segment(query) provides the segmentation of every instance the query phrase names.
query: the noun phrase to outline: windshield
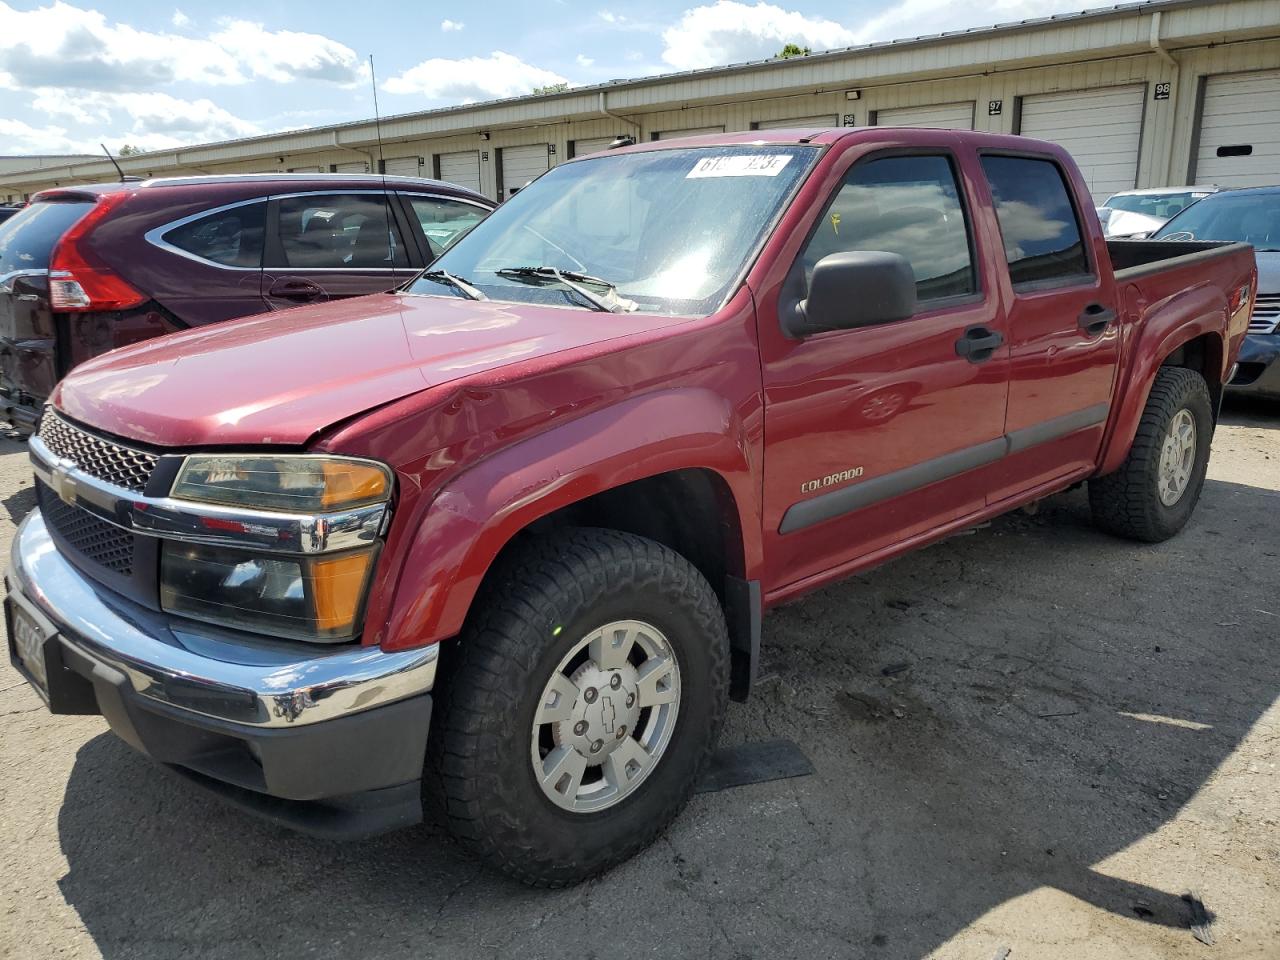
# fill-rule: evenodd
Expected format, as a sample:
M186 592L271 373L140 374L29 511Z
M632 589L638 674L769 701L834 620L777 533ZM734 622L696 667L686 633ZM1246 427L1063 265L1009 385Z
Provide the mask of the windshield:
M1222 193L1211 196L1188 208L1153 234L1154 239L1233 241L1251 243L1258 251L1271 252L1280 251L1280 191L1272 192Z
M1189 192L1136 195L1114 195L1104 205L1110 209L1138 213L1164 220L1171 218L1208 194L1188 191Z
M749 145L666 150L602 156L559 166L510 199L431 265L430 271L410 285L409 293L448 296L467 296L444 275L463 280L492 300L555 304L590 309L593 304L560 278L566 277L597 294L615 295L624 308L680 316L706 315L720 306L783 204L818 155L817 147ZM522 268L544 268L539 274Z

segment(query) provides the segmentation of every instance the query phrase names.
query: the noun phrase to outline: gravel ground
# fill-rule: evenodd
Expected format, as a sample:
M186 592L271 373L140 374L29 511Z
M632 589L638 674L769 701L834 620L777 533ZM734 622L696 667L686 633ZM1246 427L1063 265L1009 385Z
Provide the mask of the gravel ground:
M1092 531L1082 491L1054 497L1034 516L1018 513L797 602L765 620L768 679L752 703L731 707L726 743L792 737L814 760L815 776L700 795L656 846L597 882L553 893L525 890L481 870L426 827L351 846L311 840L265 826L207 799L114 739L99 718L50 717L6 663L0 667L0 956L17 958L486 957L937 958L988 960L1008 947L1010 959L1280 958L1280 643L1280 406L1234 404L1215 440L1208 481L1195 520L1181 536L1159 547L1122 543ZM1 545L33 502L21 445L0 440ZM1216 946L1198 943L1189 928L1189 890L1203 898Z

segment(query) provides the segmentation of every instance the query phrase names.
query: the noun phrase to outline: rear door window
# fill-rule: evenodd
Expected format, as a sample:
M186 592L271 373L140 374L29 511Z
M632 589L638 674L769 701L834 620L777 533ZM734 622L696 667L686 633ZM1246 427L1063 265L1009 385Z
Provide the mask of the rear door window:
M968 230L959 185L949 157L940 156L893 156L859 162L851 170L817 226L801 257L807 280L817 262L830 254L858 251L895 252L908 260L915 275L918 299L922 302L970 295L978 291Z
M468 232L487 215L488 211L475 205L448 198L407 194L411 207L434 256L438 256Z
M257 202L224 209L190 221L163 234L163 241L197 258L226 266L256 268L261 266L263 253L263 241L266 213L266 202Z
M987 155L980 159L992 192L1012 282L1015 288L1031 285L1038 287L1090 282L1092 277L1077 215L1067 185L1057 164L1048 159Z
M267 267L302 269L386 269L409 266L407 251L385 194L333 194L286 197L278 201L278 249L268 246Z
M0 225L0 276L19 270L44 270L48 268L52 251L61 236L93 206L93 201L39 201L28 206Z

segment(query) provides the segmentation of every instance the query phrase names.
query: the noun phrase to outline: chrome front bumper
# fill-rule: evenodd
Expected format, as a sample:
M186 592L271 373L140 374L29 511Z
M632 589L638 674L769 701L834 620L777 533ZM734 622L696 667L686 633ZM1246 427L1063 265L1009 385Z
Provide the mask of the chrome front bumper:
M88 578L59 553L37 509L22 523L13 542L8 581L13 600L34 606L57 629L60 642L89 659L121 674L137 696L165 707L252 728L293 728L354 715L429 692L434 684L438 653L437 645L387 654L376 647L307 645L258 638L157 613L112 594Z

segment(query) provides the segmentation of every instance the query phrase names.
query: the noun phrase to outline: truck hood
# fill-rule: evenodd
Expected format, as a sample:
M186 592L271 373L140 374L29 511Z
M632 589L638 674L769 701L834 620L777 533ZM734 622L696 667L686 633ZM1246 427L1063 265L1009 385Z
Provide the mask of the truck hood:
M159 446L300 445L330 425L423 390L504 367L530 365L553 354L680 323L685 319L639 314L614 314L538 305L470 301L452 297L384 294L289 310L166 337L110 353L77 368L65 378L53 397L56 406L72 417L107 432Z

